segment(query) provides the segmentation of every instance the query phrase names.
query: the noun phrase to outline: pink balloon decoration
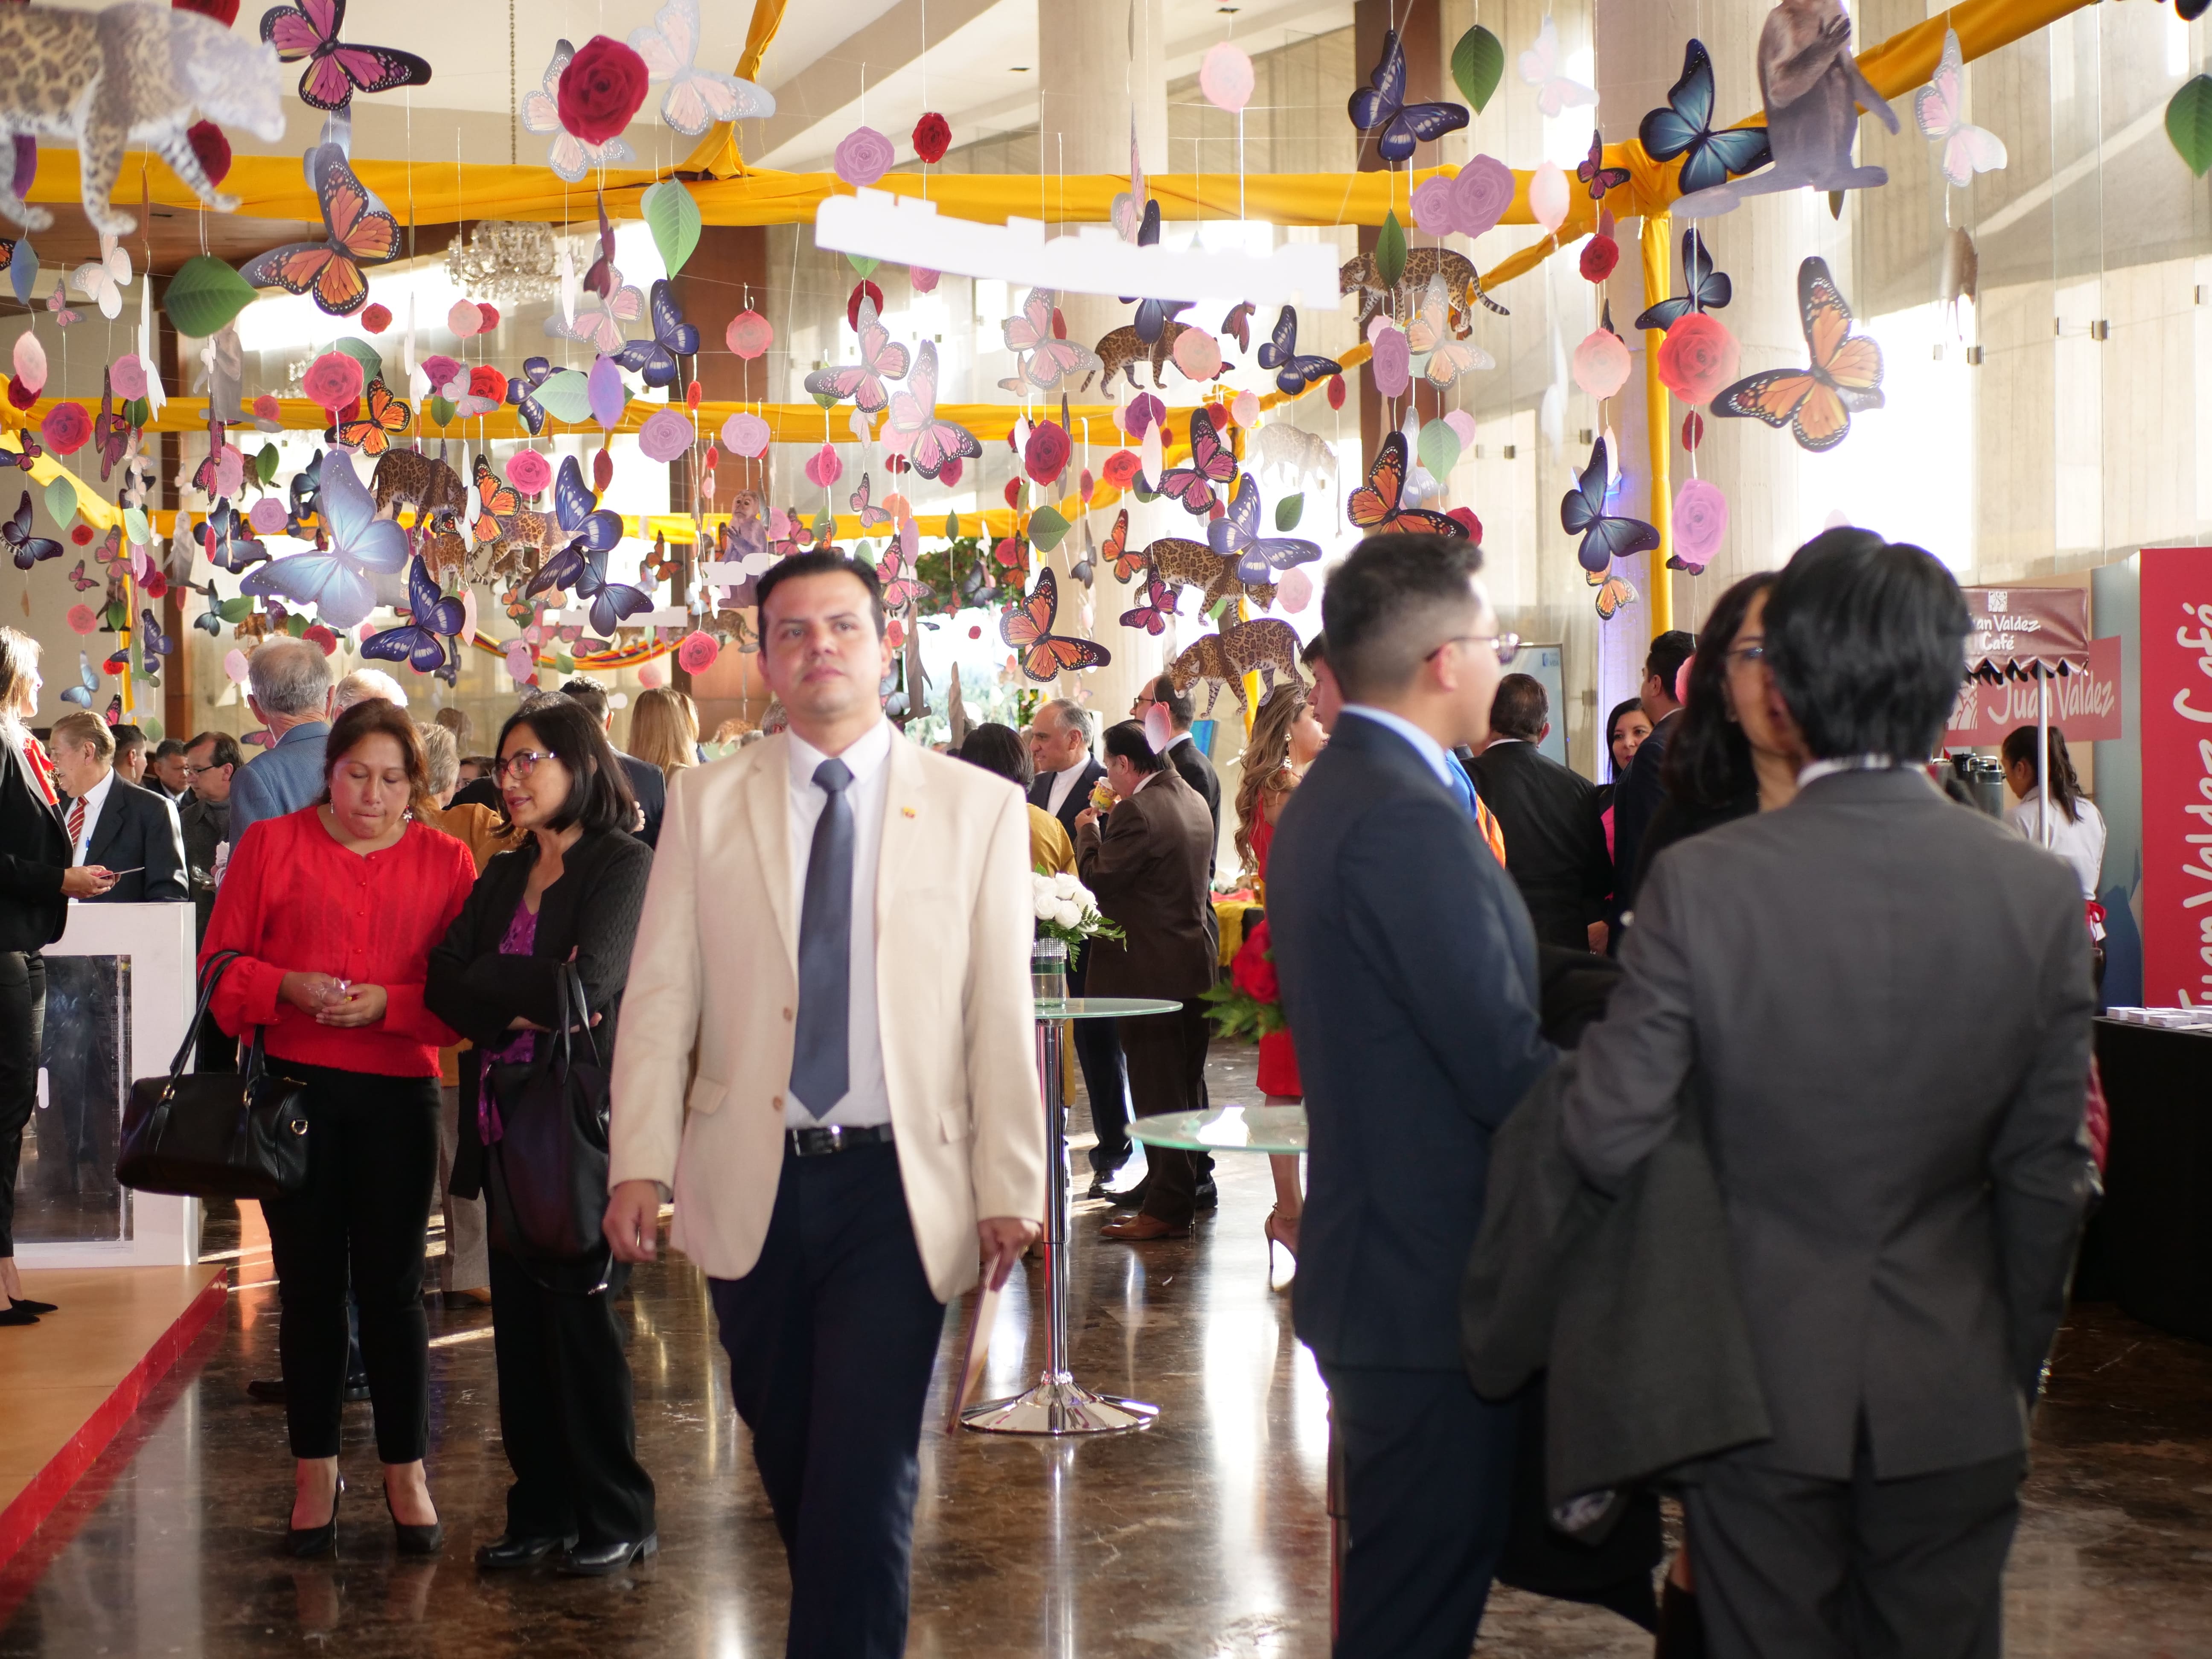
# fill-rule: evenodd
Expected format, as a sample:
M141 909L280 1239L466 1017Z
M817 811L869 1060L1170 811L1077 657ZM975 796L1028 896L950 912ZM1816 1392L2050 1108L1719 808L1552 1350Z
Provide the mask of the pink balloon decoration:
M1629 378L1632 362L1626 344L1615 335L1602 328L1594 331L1575 350L1572 364L1574 380L1586 394L1601 400L1610 398L1620 391Z
M1676 496L1673 517L1673 556L1669 562L1674 567L1694 572L1702 571L1717 552L1726 535L1729 517L1729 505L1723 491L1709 481L1692 477L1683 485Z
M534 495L546 488L552 479L552 467L546 457L539 452L526 449L516 452L506 461L504 471L507 482L524 495Z
M744 360L755 360L763 355L773 343L774 331L771 325L757 313L749 309L733 318L726 329L726 343L733 354Z
M771 428L764 419L749 412L740 411L731 416L725 422L720 434L720 441L732 454L747 459L757 458L766 451L771 438Z
M638 434L640 451L649 459L663 465L671 462L690 449L695 434L690 421L672 409L664 409L647 417Z
M1219 41L1207 50L1200 63L1200 88L1209 102L1229 112L1241 112L1250 100L1256 81L1252 60L1246 53L1228 41Z

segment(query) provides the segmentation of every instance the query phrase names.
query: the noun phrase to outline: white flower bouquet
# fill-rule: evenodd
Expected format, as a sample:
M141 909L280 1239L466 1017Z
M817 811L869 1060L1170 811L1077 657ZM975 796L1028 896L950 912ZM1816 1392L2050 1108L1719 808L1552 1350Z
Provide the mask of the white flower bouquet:
M1126 934L1121 926L1104 918L1097 908L1095 897L1071 872L1055 875L1039 872L1032 874L1032 894L1037 938L1056 939L1072 947L1091 939L1123 939Z

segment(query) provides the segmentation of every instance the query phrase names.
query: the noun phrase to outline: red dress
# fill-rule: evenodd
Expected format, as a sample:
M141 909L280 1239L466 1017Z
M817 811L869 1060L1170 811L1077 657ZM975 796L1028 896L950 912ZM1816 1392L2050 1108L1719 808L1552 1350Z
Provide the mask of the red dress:
M1303 1097L1303 1090L1291 1034L1285 1029L1262 1036L1258 1045L1257 1086L1264 1095ZM1275 826L1267 821L1263 811L1254 823L1248 836L1264 891L1269 850Z

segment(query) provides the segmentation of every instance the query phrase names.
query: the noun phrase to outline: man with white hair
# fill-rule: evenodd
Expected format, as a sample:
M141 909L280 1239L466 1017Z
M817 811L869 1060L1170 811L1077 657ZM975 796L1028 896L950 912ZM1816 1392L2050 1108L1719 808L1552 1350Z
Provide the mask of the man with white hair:
M307 641L286 638L264 642L251 657L247 685L249 707L270 732L271 746L234 775L231 789L230 845L238 845L252 823L295 811L315 801L322 787L324 744L333 709L331 678L327 659L319 647Z
M380 670L365 668L350 672L337 682L331 693L332 714L337 714L360 702L380 698L404 709L410 702L406 692L392 677Z

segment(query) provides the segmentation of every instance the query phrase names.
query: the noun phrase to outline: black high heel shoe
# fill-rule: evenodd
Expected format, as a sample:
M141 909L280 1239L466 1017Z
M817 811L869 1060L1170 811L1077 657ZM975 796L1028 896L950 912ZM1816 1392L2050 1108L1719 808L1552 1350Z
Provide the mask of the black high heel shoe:
M347 1486L342 1475L334 1488L330 1519L321 1526L307 1528L291 1528L288 1529L287 1554L296 1559L312 1559L334 1553L338 1502Z
M51 1314L59 1311L57 1304L28 1298L9 1297L9 1310L35 1316Z
M386 1486L385 1492L387 1512L392 1517L398 1550L400 1554L422 1557L435 1556L439 1552L445 1534L441 1520L424 1526L401 1522L398 1520Z

